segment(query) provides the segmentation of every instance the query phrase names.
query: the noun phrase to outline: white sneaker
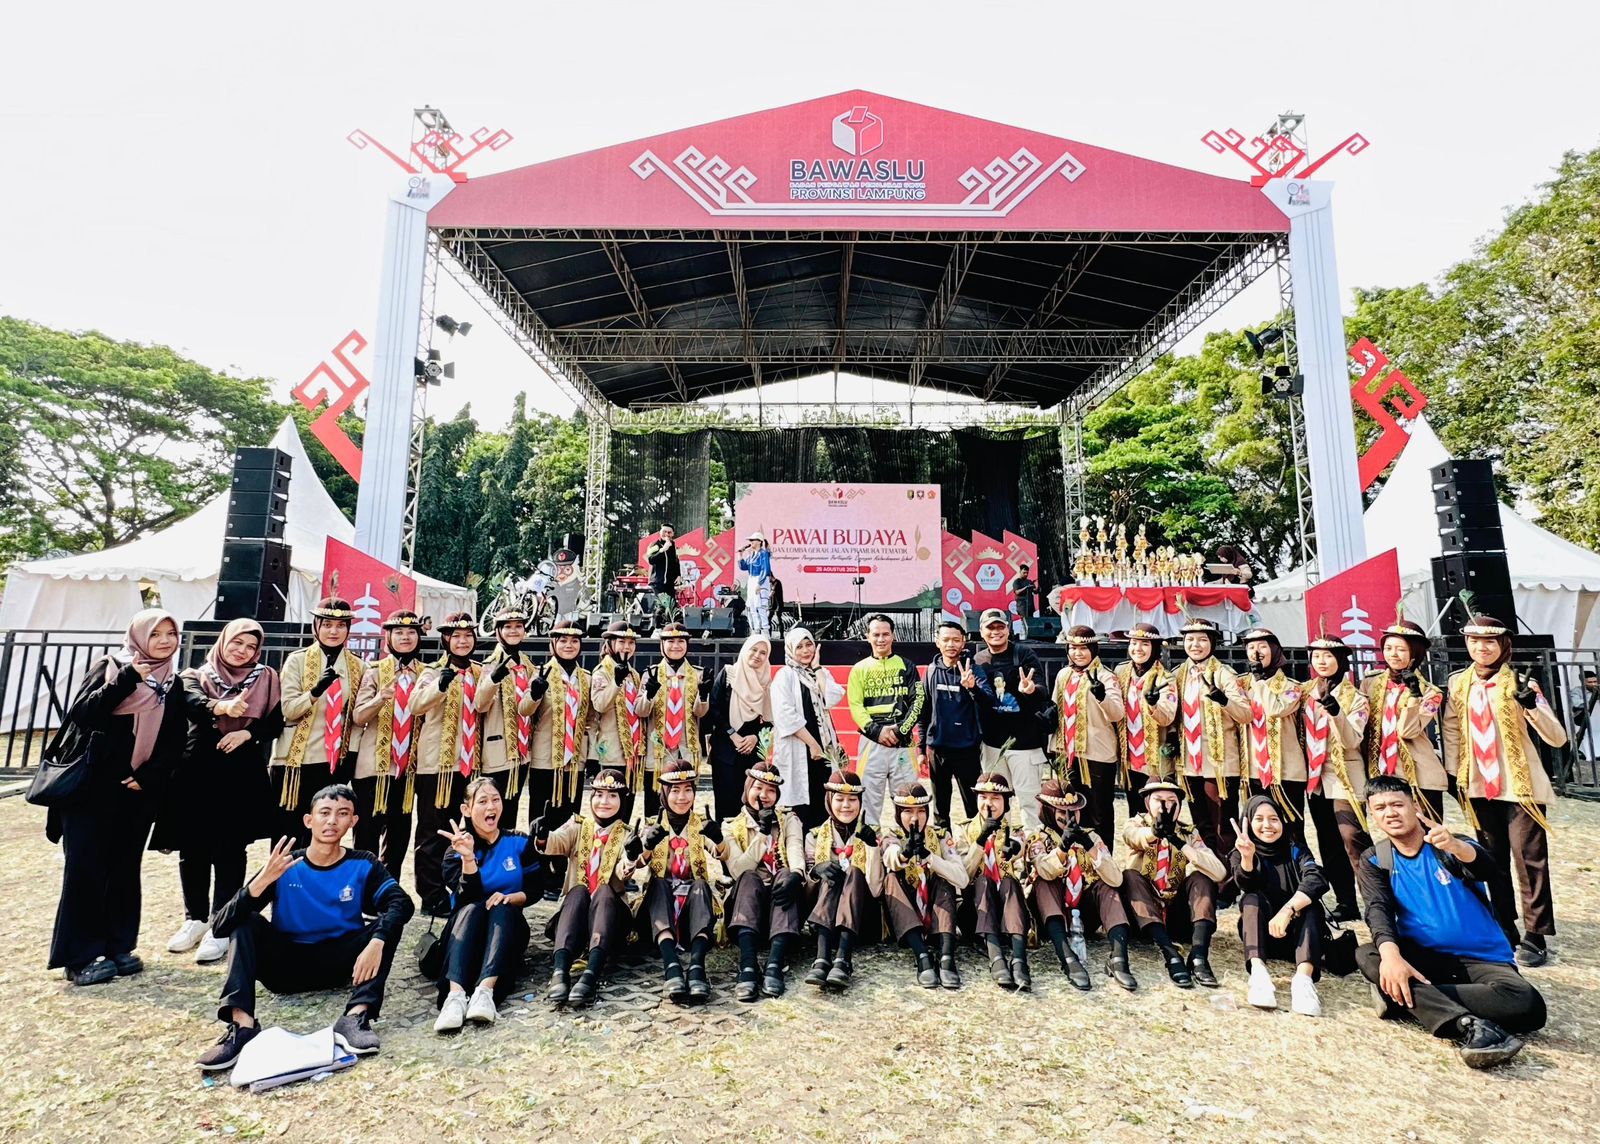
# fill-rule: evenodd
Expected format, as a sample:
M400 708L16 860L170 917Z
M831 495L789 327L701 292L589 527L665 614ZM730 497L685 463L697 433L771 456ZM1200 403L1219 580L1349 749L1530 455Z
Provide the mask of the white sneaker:
M497 1020L497 1008L492 989L486 989L479 987L473 992L470 1003L466 1010L466 1019L477 1023L492 1024Z
M1252 965L1247 996L1248 1003L1254 1007L1269 1010L1276 1009L1278 1005L1275 988L1271 975L1259 960L1255 960Z
M1323 1012L1315 985L1311 978L1297 973L1293 978L1291 983L1292 1011L1298 1014L1319 1018Z
M444 1002L434 1025L434 1032L443 1033L459 1031L463 1026L468 1003L466 995L460 992L451 992Z
M208 934L208 925L206 921L188 919L170 938L166 948L168 952L181 953L191 950Z
M195 960L202 964L215 962L221 960L227 956L230 948L230 939L216 938L208 928L196 951Z

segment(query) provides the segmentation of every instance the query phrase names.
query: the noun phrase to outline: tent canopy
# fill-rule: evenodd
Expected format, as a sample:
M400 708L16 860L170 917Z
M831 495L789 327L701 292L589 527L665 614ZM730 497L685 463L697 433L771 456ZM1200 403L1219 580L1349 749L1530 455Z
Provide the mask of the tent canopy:
M230 495L224 492L189 516L163 530L114 548L59 559L18 562L11 570L0 606L0 629L117 631L141 605L140 581L154 582L165 606L181 620L209 617L215 602ZM355 526L339 511L314 471L292 419L286 418L270 443L293 458L284 538L291 546L292 573L286 620L305 621L320 591L327 537L353 544ZM436 615L475 608L476 592L418 575L418 610Z
M1285 214L1247 182L1222 178L858 89L465 181L430 209L428 224L470 278L567 372L585 377L605 400L626 408L672 404L835 369L996 401L1050 407L1117 376L1209 295L1236 292L1270 265L1262 255L1288 232Z
M1562 539L1502 504L1499 513L1519 620L1529 630L1554 635L1558 647L1600 647L1600 556ZM1363 515L1369 555L1395 549L1407 614L1419 618L1437 616L1439 607L1432 594L1432 559L1443 554L1434 505L1431 469L1453 458L1423 416L1412 424L1409 440L1377 497ZM1302 601L1308 584L1304 566L1256 588L1255 601L1265 621L1287 639L1303 640L1306 627Z

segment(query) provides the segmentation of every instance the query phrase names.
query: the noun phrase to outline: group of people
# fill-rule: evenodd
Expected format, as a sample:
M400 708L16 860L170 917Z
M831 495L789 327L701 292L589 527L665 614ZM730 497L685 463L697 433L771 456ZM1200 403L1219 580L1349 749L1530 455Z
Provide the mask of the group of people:
M805 984L834 991L850 986L854 951L886 934L906 950L919 987L959 989L958 934L973 935L1001 989L1031 990L1030 944L1049 949L1073 987L1092 989L1088 940L1106 941L1105 977L1131 991L1130 939L1147 940L1177 987L1218 986L1209 955L1219 910L1237 902L1251 1005L1278 1007L1270 961L1292 962L1291 1009L1316 1016L1329 889L1333 920L1354 920L1359 886L1373 940L1356 957L1383 1011L1409 1011L1476 1066L1508 1059L1544 1020L1542 1000L1516 967L1543 964L1553 932L1545 810L1554 797L1533 739L1559 746L1565 735L1537 684L1510 667L1510 632L1482 615L1464 629L1472 665L1438 688L1420 673L1427 637L1403 618L1382 632L1385 669L1356 682L1349 648L1335 638L1311 641L1310 680L1290 679L1280 641L1264 628L1243 634L1250 671L1238 676L1215 657L1221 633L1204 619L1184 623L1177 663L1153 626L1127 631L1128 661L1108 669L1091 628L1068 631L1068 661L1052 681L998 609L980 617L981 647L970 652L960 625L940 625L937 658L922 672L896 651L892 620L868 617L869 654L838 683L805 628L788 632L780 670L760 634L711 679L688 658L691 634L672 622L657 631L660 659L641 669L637 634L620 621L607 628L599 664L585 670L579 629L557 625L544 656L527 649L526 617L513 610L494 616L495 644L481 650L473 616L458 612L439 626L443 655L424 660L420 617L397 611L384 621L385 654L370 664L349 651L350 604L330 597L313 609L312 640L275 671L262 662L263 629L250 619L227 624L201 666L178 670L178 623L160 610L136 615L120 652L92 665L74 695L59 750L90 769L82 795L48 820L67 860L50 961L79 986L139 972L140 851L178 850L186 918L168 949L229 962L217 1014L228 1028L201 1066L224 1069L255 1034L255 992L355 986L334 1033L351 1052L369 1052L399 934L416 908L399 883L408 851L420 910L444 925L421 969L438 984L440 1033L492 1020L525 964L532 902L557 900L548 1001L579 1008L595 1001L610 963L634 940L660 957L666 997L690 1005L712 995L705 957L721 939L738 947L736 999L781 996L804 935L813 943ZM1452 785L1478 840L1460 838L1442 826L1442 795ZM245 881L245 846L276 839L263 870ZM833 710L844 702L860 742L850 760ZM1323 861L1306 844L1309 815ZM1129 817L1114 827L1119 791ZM1439 721L1442 757L1427 732ZM698 795L709 769L710 808Z

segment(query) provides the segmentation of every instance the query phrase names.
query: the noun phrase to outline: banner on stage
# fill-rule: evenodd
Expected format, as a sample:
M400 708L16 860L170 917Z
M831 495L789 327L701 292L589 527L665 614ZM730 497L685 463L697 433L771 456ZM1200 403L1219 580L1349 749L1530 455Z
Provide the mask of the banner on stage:
M735 502L736 557L753 532L763 533L771 549L773 575L782 582L785 598L804 604L855 605L890 608L931 607L937 605L941 588L940 547L942 506L939 485L752 483L738 485Z
M355 548L330 537L326 540L322 589L322 596L339 596L351 601L354 611L348 646L354 652L368 660L383 654L382 620L391 612L402 609L415 610L418 586L412 578ZM436 622L444 617L434 617Z
M961 622L967 613L979 613L990 608L998 608L1015 617L1017 611L1012 586L1024 563L1029 565L1029 576L1037 590L1038 574L1037 544L1007 530L999 541L975 531L969 539L949 532L942 533L942 614Z
M1305 595L1307 632L1314 639L1321 630L1338 636L1355 651L1357 662L1375 663L1380 642L1377 632L1395 617L1401 596L1401 588L1396 550L1390 549L1310 588Z
M736 569L734 530L730 529L708 538L704 527L677 536L675 545L680 561L680 580L687 596L691 595L696 606L717 607L734 588ZM658 534L653 533L637 540L637 562L642 572L647 569L646 550ZM726 589L719 597L719 589Z

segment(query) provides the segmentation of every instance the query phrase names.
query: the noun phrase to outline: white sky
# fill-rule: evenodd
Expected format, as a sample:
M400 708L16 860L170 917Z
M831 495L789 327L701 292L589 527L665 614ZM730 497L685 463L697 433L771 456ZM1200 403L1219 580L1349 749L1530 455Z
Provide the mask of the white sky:
M323 3L313 4L22 4L7 9L0 104L9 168L0 191L0 311L56 326L169 344L211 366L275 377L284 396L351 327L374 328L385 199L399 169L344 142L360 126L399 151L409 141L412 106L440 106L458 130L506 127L516 140L468 168L478 175L856 87L1215 173L1244 177L1240 160L1213 154L1198 141L1208 128L1259 131L1282 109L1305 111L1314 155L1358 129L1373 143L1365 155L1332 160L1342 286L1403 285L1436 277L1547 177L1563 151L1600 142L1600 106L1593 89L1596 6L1542 2L1231 3L899 2L722 3ZM449 283L437 307L479 327L449 348L459 378L436 394L433 411L449 415L467 399L486 428L502 425L519 390L538 408L567 410L563 395ZM1272 312L1276 290L1261 284L1221 312L1212 325L1255 323Z

